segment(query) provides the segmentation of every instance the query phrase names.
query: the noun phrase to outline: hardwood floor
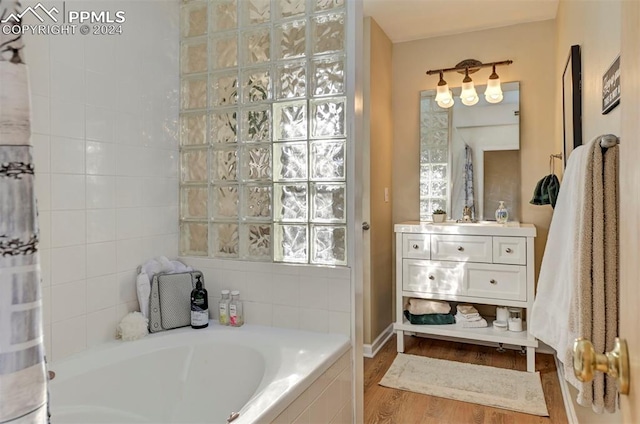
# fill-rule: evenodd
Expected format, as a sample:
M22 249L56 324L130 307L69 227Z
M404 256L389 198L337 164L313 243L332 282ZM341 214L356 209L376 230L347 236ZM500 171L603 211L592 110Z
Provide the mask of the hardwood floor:
M379 382L396 357L396 339L394 335L373 359L364 358L364 408L365 424L404 424L423 423L446 424L550 424L566 424L567 420L553 355L536 354L536 371L540 372L546 402L550 417L542 417L474 404L425 395L379 386ZM489 347L417 337L405 336L405 353L441 359L526 371L526 357L513 350L507 350L503 353L498 353L494 347Z

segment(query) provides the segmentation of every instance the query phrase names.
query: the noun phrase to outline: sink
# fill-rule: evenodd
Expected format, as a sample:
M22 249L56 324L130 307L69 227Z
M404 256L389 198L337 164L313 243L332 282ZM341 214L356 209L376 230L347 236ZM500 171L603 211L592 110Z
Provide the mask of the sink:
M430 222L429 224L436 226L438 225L445 226L482 226L505 227L520 227L520 223L515 221L511 221L504 224L500 224L495 221L488 221L466 222L458 222L451 220L440 223L436 223Z

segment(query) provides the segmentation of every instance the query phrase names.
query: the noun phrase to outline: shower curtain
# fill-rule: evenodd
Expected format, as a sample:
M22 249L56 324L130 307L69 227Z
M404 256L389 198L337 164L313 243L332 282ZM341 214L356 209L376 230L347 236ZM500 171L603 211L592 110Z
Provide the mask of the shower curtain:
M27 70L22 58L23 43L20 35L7 34L0 30L0 423L47 423L47 384L44 355L41 310L40 278L37 215L34 188L34 170L30 140L30 108ZM18 1L0 0L0 27L19 24L20 20L16 17L21 8Z

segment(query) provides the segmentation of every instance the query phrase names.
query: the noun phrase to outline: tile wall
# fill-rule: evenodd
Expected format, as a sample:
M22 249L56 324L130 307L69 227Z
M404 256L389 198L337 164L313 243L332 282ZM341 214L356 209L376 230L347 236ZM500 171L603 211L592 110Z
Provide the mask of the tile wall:
M203 272L206 286L209 296L209 310L213 319L222 289L239 290L244 303L245 315L245 323L328 333L339 333L350 337L351 298L350 277L351 269L344 267L326 267L213 259L189 257L184 257L179 260Z
M135 286L136 266L156 255L177 256L178 240L178 141L177 136L178 100L179 2L160 0L151 7L144 1L66 2L66 9L126 11L123 35L25 35L25 57L29 67L32 98L32 128L36 173L36 194L39 208L45 341L49 359L54 361L113 338L117 322L129 311L137 309Z

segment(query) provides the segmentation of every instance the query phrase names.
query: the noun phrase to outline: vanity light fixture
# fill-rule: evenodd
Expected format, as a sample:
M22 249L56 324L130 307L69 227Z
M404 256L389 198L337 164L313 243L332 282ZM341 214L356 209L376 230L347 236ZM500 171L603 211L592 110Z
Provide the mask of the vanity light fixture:
M503 95L500 84L500 79L496 71L496 66L505 65L509 65L514 62L510 60L501 61L497 62L483 63L474 59L466 59L452 68L446 68L426 71L427 75L439 74L440 78L437 88L437 94L435 100L440 107L447 108L453 106L454 102L452 95L447 83L443 78L443 73L455 71L465 75L462 84L460 98L463 104L470 106L475 105L479 99L472 80L469 74L476 73L480 68L492 67L492 72L487 83L485 94L486 101L490 103L500 103L503 99Z

